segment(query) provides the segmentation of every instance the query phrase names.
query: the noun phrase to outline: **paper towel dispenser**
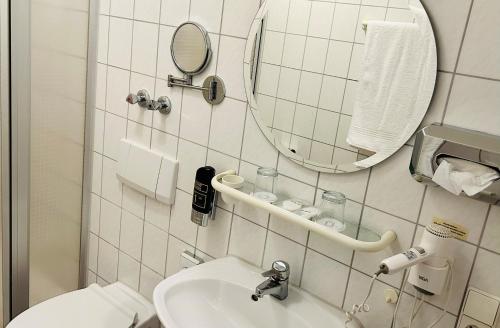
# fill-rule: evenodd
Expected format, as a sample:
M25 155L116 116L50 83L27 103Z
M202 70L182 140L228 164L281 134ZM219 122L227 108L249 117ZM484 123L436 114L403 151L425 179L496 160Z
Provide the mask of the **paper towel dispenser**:
M485 133L452 126L433 124L424 128L417 133L413 152L410 165L410 171L412 175L417 181L431 185L437 186L432 180L434 173L438 167L441 158L455 158L469 161L478 164L483 165L500 172L500 136L497 136ZM500 204L500 182L498 179L486 189L471 198L473 198L493 204Z
M121 182L135 189L149 197L157 200L168 205L174 204L178 173L178 161L162 155L151 150L124 139L120 140L120 147L117 176Z

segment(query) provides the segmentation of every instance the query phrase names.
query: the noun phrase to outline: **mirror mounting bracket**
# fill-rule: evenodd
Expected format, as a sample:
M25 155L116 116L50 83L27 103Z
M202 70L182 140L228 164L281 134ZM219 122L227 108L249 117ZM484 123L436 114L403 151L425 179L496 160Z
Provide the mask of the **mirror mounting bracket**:
M223 80L217 76L210 76L206 78L202 86L197 86L193 85L193 79L192 75L187 75L183 78L174 77L173 75L168 75L168 87L181 87L196 90L202 91L204 97L207 102L213 105L220 104L225 98L225 86Z

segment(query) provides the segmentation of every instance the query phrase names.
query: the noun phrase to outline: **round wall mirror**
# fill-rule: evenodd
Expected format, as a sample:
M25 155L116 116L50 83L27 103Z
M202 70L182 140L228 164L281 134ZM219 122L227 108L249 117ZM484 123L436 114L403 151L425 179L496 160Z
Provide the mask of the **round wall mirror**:
M423 6L418 0L382 0L330 2L311 0L267 0L260 9L254 21L248 38L244 61L245 83L248 100L255 118L264 134L280 152L297 163L317 171L335 173L353 172L376 165L391 156L408 141L421 124L432 98L437 73L437 51L432 26Z
M174 33L171 44L171 53L174 63L179 70L188 75L195 75L201 73L208 65L212 56L210 39L206 30L199 24L192 22L186 22L179 26Z

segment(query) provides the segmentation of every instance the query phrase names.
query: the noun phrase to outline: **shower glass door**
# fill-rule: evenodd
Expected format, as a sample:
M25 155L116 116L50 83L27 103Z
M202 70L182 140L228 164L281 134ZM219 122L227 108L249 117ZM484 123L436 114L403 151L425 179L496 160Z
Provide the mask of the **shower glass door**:
M84 282L81 268L85 246L81 241L86 233L82 218L85 214L84 190L85 186L86 129L89 125L87 85L92 75L88 66L89 46L90 7L95 9L94 0L10 0L11 11L12 107L12 205L12 317L27 308L50 298L80 288Z

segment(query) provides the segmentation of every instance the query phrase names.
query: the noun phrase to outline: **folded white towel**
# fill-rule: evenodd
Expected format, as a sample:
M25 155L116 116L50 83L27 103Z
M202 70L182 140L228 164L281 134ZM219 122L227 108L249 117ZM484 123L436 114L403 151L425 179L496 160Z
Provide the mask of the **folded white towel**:
M500 178L500 174L495 170L486 166L465 160L453 158L444 158L440 163L433 176L433 181L453 194L458 195L463 191L469 196L473 196L489 187L492 183Z
M430 22L423 9L411 7L416 17L416 23L404 23L371 21L367 22L367 31L363 62L363 72L360 80L360 84L347 141L352 146L377 153L377 154L354 164L361 167L369 167L387 158L401 147L418 127L426 112L429 102L432 97L437 67L435 43Z

